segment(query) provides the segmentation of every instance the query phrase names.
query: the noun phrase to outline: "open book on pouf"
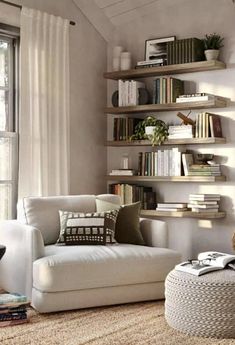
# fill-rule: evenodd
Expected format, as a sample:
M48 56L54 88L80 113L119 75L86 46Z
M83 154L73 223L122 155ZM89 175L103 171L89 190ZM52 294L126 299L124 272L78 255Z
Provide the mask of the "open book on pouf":
M174 267L178 271L186 272L192 274L196 275L198 276L209 272L218 270L223 269L228 266L229 267L235 270L235 255L228 254L224 253L210 251L206 252L203 252L198 255L198 259L196 260L190 260L179 264Z

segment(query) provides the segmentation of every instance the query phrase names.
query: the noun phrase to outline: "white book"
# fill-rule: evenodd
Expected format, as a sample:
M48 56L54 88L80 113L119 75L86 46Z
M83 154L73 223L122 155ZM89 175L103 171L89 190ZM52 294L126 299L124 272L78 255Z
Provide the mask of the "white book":
M191 210L193 211L191 212L202 213L207 213L214 212L212 213L217 212L218 212L218 208L205 209L201 209L193 207Z
M164 150L163 153L163 176L169 176L168 160L168 150Z
M234 262L235 258L235 255L211 251L207 251L209 252L203 252L198 255L198 259L196 260L192 260L181 263L175 266L175 270L192 274L198 276L209 272L218 270L223 269L230 263Z
M168 135L168 139L188 139L193 138L193 134L181 133L183 134L172 134Z
M206 96L190 97L186 97L176 98L176 103L194 102L203 101L207 101L215 98L215 96L211 95L204 95Z
M142 61L137 62L137 66L146 65L151 65L156 63L156 64L165 62L164 61L164 59L160 58L157 59Z
M157 151L155 152L154 153L154 165L155 163L154 172L154 176L158 176L158 155Z
M188 208L201 209L215 209L217 208L218 210L219 206L218 204L216 205L212 204L214 205L198 204L194 204L190 203L186 206L188 206Z
M169 212L181 212L188 211L188 209L186 208L178 208L170 207L166 207L164 208L156 208L156 211L161 211L166 212L164 211Z
M118 105L119 107L123 106L123 95L122 97L123 89L123 81L119 79L118 82Z
M157 204L157 208L181 208L181 209L183 208L187 208L187 203L176 203L178 202L174 203L175 202L171 203L173 202L166 203L168 202L164 203L159 203Z

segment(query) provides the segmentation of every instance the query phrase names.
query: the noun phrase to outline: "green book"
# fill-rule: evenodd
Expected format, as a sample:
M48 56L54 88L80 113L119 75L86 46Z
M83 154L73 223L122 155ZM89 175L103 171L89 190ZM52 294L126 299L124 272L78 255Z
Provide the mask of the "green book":
M181 80L174 78L172 78L172 102L176 102L176 98L180 95L184 94L184 82Z
M188 61L189 63L192 62L192 38L188 39Z
M175 43L175 64L179 64L179 40L176 40Z
M167 49L167 65L170 65L171 64L170 60L171 60L170 52L171 48L171 44L170 43L172 42L167 42L166 51Z
M197 38L192 38L192 62L201 61L205 60L204 54L204 50L203 41Z

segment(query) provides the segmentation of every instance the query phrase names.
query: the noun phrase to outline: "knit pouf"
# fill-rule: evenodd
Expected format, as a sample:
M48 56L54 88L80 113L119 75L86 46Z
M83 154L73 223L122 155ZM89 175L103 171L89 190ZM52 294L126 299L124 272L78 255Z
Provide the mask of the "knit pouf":
M226 338L235 338L235 270L226 269L208 273L199 277L194 275L174 270L169 273L166 279L165 292L166 299L165 304L165 318L170 326L189 335L205 337Z

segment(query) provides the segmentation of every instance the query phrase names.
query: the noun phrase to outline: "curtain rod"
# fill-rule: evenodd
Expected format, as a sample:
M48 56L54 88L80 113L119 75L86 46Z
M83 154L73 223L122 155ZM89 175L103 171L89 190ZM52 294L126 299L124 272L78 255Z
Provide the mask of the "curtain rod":
M8 1L2 0L0 0L0 3L2 3L15 7L20 9L21 11L22 7L22 6ZM73 21L70 21L70 25L74 25L73 26L77 24Z

